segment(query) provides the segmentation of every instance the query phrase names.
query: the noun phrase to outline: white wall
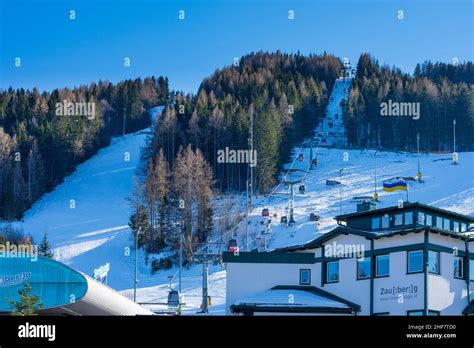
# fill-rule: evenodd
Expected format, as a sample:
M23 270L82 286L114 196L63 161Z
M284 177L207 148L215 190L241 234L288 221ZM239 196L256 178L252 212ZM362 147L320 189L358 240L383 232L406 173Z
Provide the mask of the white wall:
M374 248L377 249L409 245L413 244L424 243L424 231L419 233L411 233L404 235L397 235L390 237L381 238L374 241Z
M244 297L268 290L277 285L299 285L299 281L300 269L311 269L311 285L315 285L315 264L297 264L261 263L227 263L226 305L226 314L231 314L230 307L235 301Z
M361 312L358 312L358 315L370 315L370 279L357 280L357 265L355 257L350 259L343 259L339 260L339 282L335 283L328 283L321 287L323 290L328 291L336 295L361 306ZM320 268L322 264L318 263L318 267Z
M408 310L419 310L424 308L424 296L423 298L424 288L423 273L407 274L406 268L407 266L407 251L390 253L390 276L386 277L374 278L374 313L388 312L392 315L406 315ZM416 289L417 291L411 293L409 292L401 293L403 297L399 297L398 294L382 294L382 289L393 289L394 286L397 290L400 288Z

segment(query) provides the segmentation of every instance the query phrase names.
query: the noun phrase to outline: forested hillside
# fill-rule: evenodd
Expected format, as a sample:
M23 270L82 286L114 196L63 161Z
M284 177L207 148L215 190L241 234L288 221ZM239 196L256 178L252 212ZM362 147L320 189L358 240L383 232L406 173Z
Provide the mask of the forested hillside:
M267 192L275 182L279 165L286 160L293 146L311 134L318 121L324 114L328 96L341 67L339 59L331 55L307 56L277 52L273 54L267 53L251 54L242 58L237 64L217 71L210 77L203 80L196 96L178 94L174 95L174 104L165 109L162 121L158 127L151 148L151 157L155 157L159 150L163 149L165 157L170 161L174 159L180 146L191 144L193 148L200 150L213 169L216 181L216 188L220 190L228 189L243 190L247 179L247 164L228 165L217 162L217 152L221 149L249 149L250 122L253 118L253 143L258 155L258 164L255 170L254 191Z
M0 91L0 219L10 220L20 218L25 210L44 193L51 190L76 168L76 166L94 155L100 148L109 144L111 137L125 133L134 132L149 125L149 118L145 110L152 106L166 103L168 95L168 80L162 77L156 79L153 77L142 80L127 80L114 85L108 82L101 82L73 89L56 89L50 92L40 93L36 88L31 91L25 89ZM79 102L94 103L94 115L73 115L66 113L58 114L57 105L65 101L73 103Z
M324 116L328 95L342 67L338 58L328 54L304 56L299 54L267 53L248 54L233 65L217 71L203 81L196 95L185 95L181 93L172 93L172 103L166 107L145 154L148 161L148 170L145 184L143 206L138 207L131 221L132 229L146 231L140 241L148 251L154 251L165 245L176 244L176 229L183 218L187 252L205 240L212 229L212 210L209 202L212 191L244 191L249 175L248 163L221 163L218 159L218 151L228 148L232 150L247 150L251 139L257 154L257 163L253 173L253 192L267 193L275 184L281 164L287 161L294 145L311 135L320 119ZM180 198L183 202L182 211L176 210Z
M416 67L414 77L397 69L379 65L377 61L367 54L362 54L358 63L356 76L352 84L349 100L344 106L345 126L348 137L349 145L355 146L414 151L417 145L416 138L420 133L420 150L425 151L453 151L453 120L456 120L456 151L474 151L474 67L471 62L455 65L440 63L434 64L428 61ZM381 103L392 102L419 103L420 107L419 120L412 117L381 117Z

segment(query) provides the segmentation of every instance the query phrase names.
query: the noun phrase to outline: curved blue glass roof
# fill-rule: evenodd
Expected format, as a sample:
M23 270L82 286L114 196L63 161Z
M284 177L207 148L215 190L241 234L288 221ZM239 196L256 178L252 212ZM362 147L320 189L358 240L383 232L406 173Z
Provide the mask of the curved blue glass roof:
M38 256L37 258L27 257L0 257L0 311L11 311L12 309L7 300L19 301L19 296L18 291L22 289L26 281L32 288L31 295L35 294L39 296L40 301L43 305L43 309L61 306L69 304L79 300L87 293L87 280L81 273L61 263L54 260Z

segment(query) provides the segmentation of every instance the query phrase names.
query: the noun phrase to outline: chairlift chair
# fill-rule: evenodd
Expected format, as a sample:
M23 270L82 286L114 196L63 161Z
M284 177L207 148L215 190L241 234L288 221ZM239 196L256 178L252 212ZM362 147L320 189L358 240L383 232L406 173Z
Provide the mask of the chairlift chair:
M300 194L304 194L305 192L305 185L303 184L304 185L300 185L299 188L299 192Z
M174 308L178 308L180 304L180 293L177 291L173 289L171 289L168 294L168 298L167 303L169 307Z
M232 238L233 239L229 239L228 243L227 248L229 252L237 252L239 250L238 245L238 244L237 240Z
M315 214L316 213L310 213L310 220L313 221L318 221L320 220L320 216Z
M268 208L264 208L262 211L262 217L267 218L269 217L269 210Z
M301 162L302 161L304 161L304 155L303 154L299 154L298 160Z

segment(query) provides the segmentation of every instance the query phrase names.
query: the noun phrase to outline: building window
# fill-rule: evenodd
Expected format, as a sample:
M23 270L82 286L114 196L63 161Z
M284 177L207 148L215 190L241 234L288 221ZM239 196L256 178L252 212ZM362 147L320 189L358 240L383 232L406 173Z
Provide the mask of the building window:
M439 274L440 273L439 264L439 252L437 251L428 250L428 271L431 273Z
M403 215L401 214L396 214L395 217L395 226L398 226L403 225Z
M469 277L470 281L474 281L474 259L470 259L469 262Z
M461 232L465 232L467 229L467 225L465 223L461 223Z
M460 232L460 229L459 222L455 222L457 221L453 222L453 230L456 232Z
M407 315L410 316L423 316L424 314L424 310L409 310L411 311L407 311Z
M376 218L372 218L372 230L379 229L380 229L380 218L378 217Z
M454 277L457 278L463 278L463 258L458 256L457 256L453 258L454 268Z
M440 316L440 312L438 311L433 310L429 310L428 312L428 316Z
M443 229L446 230L450 230L450 219L445 219L447 218L443 219Z
M414 251L408 251L407 253L407 257L408 273L415 273L422 272L423 270L423 251L421 250L418 250Z
M418 224L423 225L425 225L425 214L421 212L418 212L418 214L417 218Z
M382 228L383 229L389 228L390 220L389 216L387 214L383 216L382 216L381 220Z
M339 261L333 261L331 262L327 262L326 267L327 274L326 279L327 283L339 282Z
M371 258L369 257L363 257L365 258L361 258L357 259L357 279L365 279L370 278L371 274Z
M426 225L429 226L433 226L432 216L430 215L426 215Z
M302 285L310 285L311 281L311 270L309 269L300 269L300 279L299 284Z
M413 224L413 212L409 212L405 213L405 225L409 225Z
M376 276L378 277L389 276L389 265L390 267L389 260L389 255L387 254L385 255L380 255L376 256Z
M440 229L443 229L443 219L440 217L436 217L436 227Z

